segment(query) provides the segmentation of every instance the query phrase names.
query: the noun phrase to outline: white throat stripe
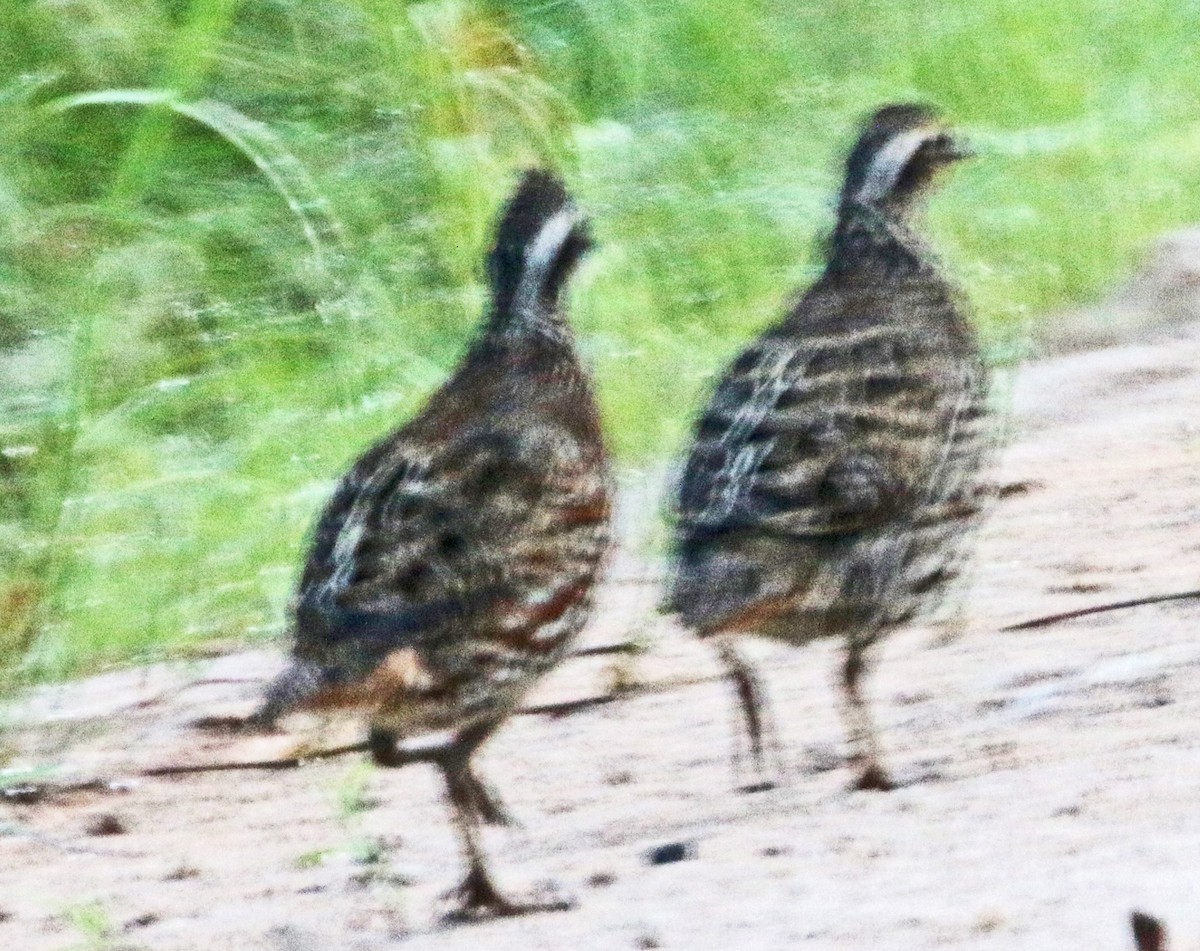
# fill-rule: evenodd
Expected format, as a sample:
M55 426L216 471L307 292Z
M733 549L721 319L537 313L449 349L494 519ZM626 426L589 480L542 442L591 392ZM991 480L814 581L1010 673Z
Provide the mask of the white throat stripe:
M514 296L515 309L519 312L530 312L536 305L536 298L549 276L550 269L578 220L578 213L574 207L567 205L546 222L526 251L522 275Z
M870 204L882 199L892 190L904 168L921 145L937 133L936 127L925 126L896 136L879 151L868 169L863 184L855 196L861 202Z

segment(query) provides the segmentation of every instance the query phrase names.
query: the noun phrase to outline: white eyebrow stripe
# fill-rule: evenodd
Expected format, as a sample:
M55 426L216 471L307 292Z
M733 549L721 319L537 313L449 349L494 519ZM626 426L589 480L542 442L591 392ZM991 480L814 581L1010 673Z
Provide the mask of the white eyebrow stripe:
M937 134L938 130L931 126L924 126L896 136L879 151L869 168L863 182L855 197L863 203L873 203L883 198L892 190L904 168L922 144Z
M523 313L533 310L537 302L537 296L544 286L553 264L579 218L577 210L569 204L546 221L525 252L522 275L514 295L514 310Z

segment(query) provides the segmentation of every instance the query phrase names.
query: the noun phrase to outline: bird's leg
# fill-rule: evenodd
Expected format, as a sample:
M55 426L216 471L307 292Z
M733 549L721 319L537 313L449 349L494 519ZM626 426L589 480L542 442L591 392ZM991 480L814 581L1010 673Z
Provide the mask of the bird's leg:
M388 768L397 768L419 760L398 747L398 737L393 733L378 727L371 727L368 738L368 745L373 760L378 766Z
M733 685L743 715L756 777L755 782L739 787L742 792L755 792L769 790L775 787L775 782L769 778L764 755L764 733L773 748L777 748L776 734L770 721L770 709L757 674L749 663L736 649L727 636L716 639L716 647L721 660ZM734 756L735 770L740 760L740 741L735 747Z
M469 756L494 732L500 721L492 719L461 731L454 743L467 751L462 763L463 774L471 799L471 807L480 820L491 825L512 826L518 825L495 791L476 776L469 763Z
M454 822L462 841L468 864L468 871L463 883L454 891L460 905L446 917L453 921L473 920L488 916L506 917L548 911L569 910L572 903L561 900L537 903L517 903L503 896L495 886L487 869L486 860L479 841L478 824L488 810L502 810L470 769L469 758L474 749L456 741L438 762L444 776Z
M371 727L368 742L373 761L381 767L397 768L414 763L431 763L441 767L445 759L462 757L462 751L466 750L468 756L496 729L497 721L489 721L460 732L451 742L442 745L408 749L400 746L394 733L378 727ZM462 766L464 792L468 795L467 804L475 816L487 824L507 826L516 824L497 794L476 776L465 759Z
M476 776L468 767L464 778L468 785L468 790L471 797L471 808L479 819L486 824L500 826L514 826L518 824L494 790Z
M864 647L851 642L842 671L842 685L844 696L843 711L851 749L850 764L858 773L852 789L887 791L895 788L882 765L879 745L876 731L860 689L859 680L865 669Z
M505 916L521 914L525 909L506 898L498 891L487 869L486 860L479 841L476 791L465 760L456 763L448 761L441 764L451 808L453 821L461 839L468 865L467 875L455 892L460 904L448 916L455 920L465 920L488 915Z
M448 743L422 748L406 749L398 745L395 733L373 726L369 736L369 747L377 765L393 768L417 762L432 763L440 769L445 780L453 821L462 841L468 864L467 877L454 892L460 905L448 915L449 920L458 921L473 920L488 916L513 916L544 911L568 910L572 904L561 900L537 903L518 903L505 898L495 886L488 871L478 832L479 822L506 825L513 822L499 798L474 773L470 764L470 756L494 731L499 721L488 721L463 729Z

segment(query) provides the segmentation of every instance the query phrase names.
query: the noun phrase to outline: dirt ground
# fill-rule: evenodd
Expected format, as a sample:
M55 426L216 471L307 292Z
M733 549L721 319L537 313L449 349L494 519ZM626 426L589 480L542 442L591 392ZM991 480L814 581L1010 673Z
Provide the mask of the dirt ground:
M1026 365L1011 390L1011 439L996 477L1004 490L983 533L972 587L949 623L898 633L883 646L869 687L892 769L908 784L894 793L848 792L833 685L837 644L798 649L756 645L790 766L782 789L751 795L734 792L731 699L708 652L653 612L657 566L621 555L586 643L642 638L650 650L615 672L611 657L568 661L530 703L602 695L615 679L638 685L627 697L566 716L515 716L480 758L481 768L525 825L488 837L496 875L511 892L556 885L579 902L574 911L456 927L441 923L442 894L457 882L462 866L435 775L423 766L385 773L353 755L286 772L235 772L152 779L0 809L0 946L19 948L427 949L830 948L1129 949L1129 910L1142 907L1167 921L1176 951L1200 946L1200 599L1104 613L1038 629L1002 632L1005 625L1053 612L1200 587L1200 322L1161 330L1156 341L1088 350ZM5 714L11 769L47 766L46 779L126 775L147 765L260 758L288 752L302 736L238 740L193 726L198 717L247 712L281 655L256 652L118 674L34 692ZM684 843L684 861L651 865L650 849ZM316 746L356 737L346 726L306 736Z

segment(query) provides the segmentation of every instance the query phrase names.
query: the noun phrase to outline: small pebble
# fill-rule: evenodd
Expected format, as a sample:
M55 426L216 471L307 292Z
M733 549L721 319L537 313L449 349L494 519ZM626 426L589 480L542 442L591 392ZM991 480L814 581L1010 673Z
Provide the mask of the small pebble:
M117 815L110 813L104 813L93 817L86 827L86 835L97 837L125 834L128 830L124 823Z
M662 865L695 859L697 854L695 842L673 842L651 848L644 856L648 865Z
M153 913L147 913L126 921L123 926L124 930L129 931L141 928L147 927L159 921L159 916Z

